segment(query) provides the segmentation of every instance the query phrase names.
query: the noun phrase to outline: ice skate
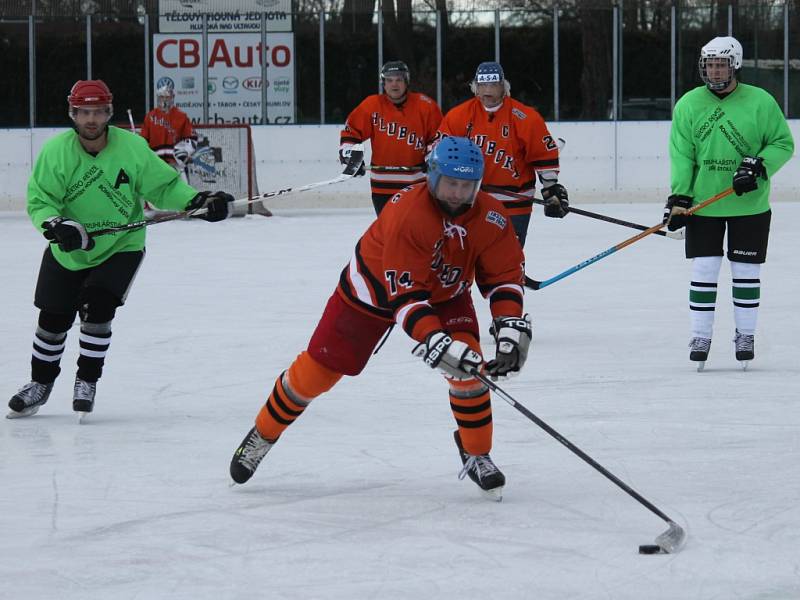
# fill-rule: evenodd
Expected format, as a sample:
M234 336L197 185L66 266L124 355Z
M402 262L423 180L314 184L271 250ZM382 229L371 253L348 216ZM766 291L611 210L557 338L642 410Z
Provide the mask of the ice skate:
M31 381L20 389L10 400L8 404L10 411L6 417L10 419L31 416L37 413L40 407L46 403L54 386L53 382L46 384Z
M734 340L735 346L735 356L737 360L741 362L742 368L743 370L747 370L750 361L754 359L754 335L744 334L740 333L737 328Z
M690 350L690 360L698 363L697 368L697 372L702 372L710 350L711 338L693 337L690 342L689 346Z
M254 426L245 437L235 452L230 464L230 474L233 480L237 483L242 484L248 481L252 476L260 463L275 443L262 437Z
M92 412L96 393L96 382L88 382L76 377L73 395L73 409L77 414L79 423L84 423L88 414Z
M461 443L459 432L455 430L454 438L459 450L459 454L463 464L463 467L459 474L459 479L463 479L467 475L478 485L486 496L491 499L498 502L502 500L502 491L505 484L505 477L493 462L489 454L477 455L470 455L464 449Z

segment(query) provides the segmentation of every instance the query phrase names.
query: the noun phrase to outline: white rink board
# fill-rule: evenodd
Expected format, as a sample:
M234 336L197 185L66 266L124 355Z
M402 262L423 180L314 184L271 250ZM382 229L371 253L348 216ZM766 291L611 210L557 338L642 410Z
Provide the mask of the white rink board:
M576 205L592 202L663 202L669 192L668 138L670 121L644 122L558 122L550 125L551 133L568 141L561 158L561 180L570 192L571 201ZM259 190L263 192L331 179L342 171L338 161L338 142L341 125L284 125L280 126L253 126L253 134ZM0 210L19 210L24 208L25 187L35 157L44 141L61 129L0 130ZM270 201L268 207L371 207L368 180L364 178ZM773 200L797 200L800 196L800 162L792 160L773 178ZM789 123L796 140L800 135L800 121L792 119Z

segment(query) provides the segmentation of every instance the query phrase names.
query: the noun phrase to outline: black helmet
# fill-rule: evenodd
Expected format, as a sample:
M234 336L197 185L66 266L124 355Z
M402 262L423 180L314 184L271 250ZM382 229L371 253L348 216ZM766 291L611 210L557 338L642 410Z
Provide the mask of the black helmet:
M386 76L393 76L402 75L407 86L410 84L410 72L408 66L403 61L387 61L382 67L380 71L380 81L382 85Z

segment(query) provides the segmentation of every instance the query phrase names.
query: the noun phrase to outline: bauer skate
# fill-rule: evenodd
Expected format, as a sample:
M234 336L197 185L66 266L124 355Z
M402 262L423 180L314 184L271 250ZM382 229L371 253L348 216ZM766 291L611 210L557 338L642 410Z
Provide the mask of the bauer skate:
M30 416L36 414L41 406L46 403L54 386L53 382L46 384L31 381L20 389L10 400L7 406L11 409L6 418L18 418Z
M468 475L472 481L476 483L487 497L498 502L502 500L502 491L505 484L505 476L497 467L488 454L478 455L471 455L465 451L462 445L459 432L455 430L454 438L458 448L463 467L459 474L459 479L462 479Z
M744 334L741 334L737 328L734 339L735 349L735 354L736 360L740 361L743 370L747 370L750 361L754 359L754 335Z
M73 395L73 410L78 414L78 423L84 423L87 416L92 412L95 399L96 389L96 382L88 382L76 377Z
M230 464L230 474L235 483L243 484L248 481L252 476L260 463L275 443L262 437L254 426L245 437L235 452Z
M710 350L711 338L695 337L691 339L689 346L690 350L689 360L699 363L697 364L697 372L702 372Z

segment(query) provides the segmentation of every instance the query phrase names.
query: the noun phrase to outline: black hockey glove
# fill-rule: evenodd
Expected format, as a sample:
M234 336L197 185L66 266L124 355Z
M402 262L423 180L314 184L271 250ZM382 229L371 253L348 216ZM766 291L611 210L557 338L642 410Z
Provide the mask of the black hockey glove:
M733 176L732 186L736 194L740 196L748 192L754 191L758 188L757 181L759 177L766 180L767 176L766 170L763 164L763 158L759 157L755 157L745 156Z
M210 222L217 222L225 219L229 216L230 204L235 199L231 195L221 191L213 192L204 191L198 193L187 205L185 210L191 211L205 208L207 212L196 216Z
M482 364L482 357L465 343L454 339L447 333L443 331L436 331L428 336L425 342L419 343L412 351L413 355L422 358L428 366L440 370L448 379L463 380L472 378L472 370L479 369Z
M693 198L683 195L670 195L664 207L663 222L666 224L669 231L675 231L685 226L688 220L688 216L686 212L692 205Z
M555 183L546 188L542 189L542 196L546 203L544 206L544 212L547 217L558 218L563 218L569 211L569 204L567 191L561 184Z
M62 251L69 252L76 250L91 250L95 245L94 239L89 236L83 225L76 221L68 219L64 217L59 216L50 218L42 224L44 237L52 243L57 243Z
M357 177L364 176L366 172L366 167L363 158L363 149L354 150L354 144L350 143L345 143L340 145L339 152L339 159L341 164L347 166L343 173Z
M488 362L486 366L486 371L493 381L518 375L526 361L529 347L532 337L532 327L530 317L527 313L522 317L499 317L494 320L490 328L490 333L496 340L496 351L495 358Z

